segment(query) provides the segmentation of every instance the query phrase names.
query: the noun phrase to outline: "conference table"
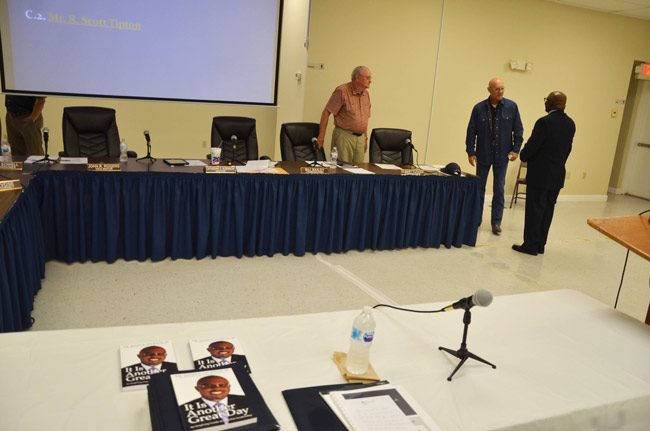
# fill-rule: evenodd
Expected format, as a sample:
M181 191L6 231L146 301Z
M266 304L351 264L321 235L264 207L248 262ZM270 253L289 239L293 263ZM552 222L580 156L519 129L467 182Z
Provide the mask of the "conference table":
M458 349L463 334L463 310L437 314L418 314L383 308L375 309L376 335L370 354L372 366L381 378L404 387L443 431L532 430L647 430L650 422L650 327L575 290L557 290L495 297L490 307L473 307L466 348L496 365L497 369L469 359L450 382L447 378L459 360L437 349L441 346ZM358 310L232 320L85 329L0 333L0 430L44 430L146 431L151 429L146 390L121 391L119 346L162 340L171 341L180 370L192 369L189 339L236 336L247 357L253 379L282 429L288 431L297 429L282 396L282 390L345 382L332 359L334 351L347 351L350 326ZM448 303L410 305L420 310L437 310Z
M300 174L308 165L303 162L280 162L280 174L206 174L203 166L168 166L162 159L152 163L130 160L114 172L89 171L84 164L24 165L23 171L1 173L19 179L24 185L23 192L2 192L6 212L0 225L0 332L15 331L30 327L33 298L40 288L47 260L57 260L70 263L92 261L185 259L227 256L272 256L278 253L301 256L307 253L342 253L352 250L388 250L415 247L457 247L475 245L480 217L480 185L477 177L466 175L459 177L439 175L401 175L402 171L382 169L372 163L357 165L377 175L359 175L340 167L321 175Z
M638 215L617 217L597 218L588 219L587 224L623 246L650 262L650 214L647 213ZM650 325L650 304L649 304L645 322L646 324Z

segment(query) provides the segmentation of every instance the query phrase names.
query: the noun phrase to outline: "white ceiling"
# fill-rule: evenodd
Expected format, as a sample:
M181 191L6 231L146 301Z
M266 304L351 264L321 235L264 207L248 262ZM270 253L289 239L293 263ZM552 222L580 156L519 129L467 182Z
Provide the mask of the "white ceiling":
M572 6L590 9L598 11L642 19L646 20L650 20L650 0L548 0L557 3Z

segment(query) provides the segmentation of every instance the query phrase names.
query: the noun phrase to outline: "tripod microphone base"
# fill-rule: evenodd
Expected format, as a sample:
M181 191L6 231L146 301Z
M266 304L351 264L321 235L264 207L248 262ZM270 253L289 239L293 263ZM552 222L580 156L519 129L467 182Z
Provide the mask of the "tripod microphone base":
M137 158L136 161L139 162L143 160L146 160L150 162L150 163L154 163L157 159L152 157L149 155L139 158Z
M449 377L446 380L451 381L455 373L460 369L467 359L473 359L475 360L491 366L494 370L497 366L480 357L470 352L466 349L462 348L456 351L448 348L443 347L439 347L439 350L444 351L461 360Z
M53 164L57 163L57 160L53 159L50 158L48 154L44 154L46 155L41 159L35 161L32 163L42 163Z

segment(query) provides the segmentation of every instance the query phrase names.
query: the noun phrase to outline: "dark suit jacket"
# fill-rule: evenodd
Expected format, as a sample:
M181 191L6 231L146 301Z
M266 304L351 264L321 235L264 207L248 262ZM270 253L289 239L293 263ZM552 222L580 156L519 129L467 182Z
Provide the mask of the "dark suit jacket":
M573 138L575 133L575 122L562 111L557 110L537 120L531 135L520 154L521 161L527 162L526 184L535 187L550 190L559 190L564 186L565 172L565 163L571 151Z

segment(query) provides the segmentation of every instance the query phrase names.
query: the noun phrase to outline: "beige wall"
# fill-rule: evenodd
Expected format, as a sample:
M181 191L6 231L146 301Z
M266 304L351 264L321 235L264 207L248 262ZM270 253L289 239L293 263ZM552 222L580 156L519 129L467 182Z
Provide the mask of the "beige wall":
M487 81L494 76L501 76L506 81L506 96L519 103L527 139L537 118L543 115L543 99L551 90L562 90L568 94L567 113L576 120L577 130L573 152L568 163L569 177L563 195L606 195L622 117L611 118L610 113L617 99L625 99L632 65L636 59L650 59L650 22L564 6L541 0L430 0L398 2L387 0L313 0L309 63L325 63L324 71L310 69L305 104L305 117L315 121L334 86L348 79L349 71L357 64L366 64L372 68L373 82L371 89L373 112L370 127L401 127L413 130L415 144L428 164L441 164L456 160L465 169L470 169L464 150L465 131L471 106L486 96ZM508 64L511 59L524 59L534 64L533 70L528 72L510 71ZM510 170L507 191L512 189L517 168L514 164ZM440 47L437 65L436 54L440 34Z
M295 121L318 121L324 105L335 86L348 80L353 66L367 64L374 72L371 92L373 111L370 127L398 127L412 130L421 163L438 164L456 161L469 170L464 149L465 130L471 106L486 96L487 81L497 74L506 81L506 96L519 103L527 139L536 119L544 114L542 99L552 90L562 90L568 94L567 112L576 120L577 132L568 167L570 174L563 195L602 196L607 192L622 116L611 118L610 113L617 99L626 99L631 66L635 60L650 60L650 22L564 6L540 0L312 0L309 50L305 46L309 0L284 0L279 81L278 107L49 97L44 113L52 138L52 153L61 149L61 115L64 106L77 105L109 106L117 109L120 133L134 150L144 155L145 145L142 130L151 130L154 157L202 157L208 152L211 117L218 115L242 115L257 118L260 153L279 159L278 134L281 123ZM524 59L534 64L534 70L527 72L510 71L508 65L510 59ZM507 191L512 190L516 168L513 164L509 173ZM307 68L307 64L324 63L324 69ZM304 74L301 82L295 79L296 71Z

